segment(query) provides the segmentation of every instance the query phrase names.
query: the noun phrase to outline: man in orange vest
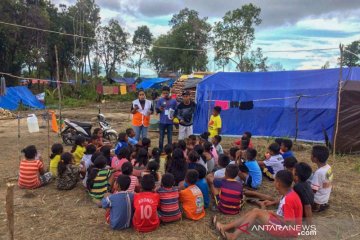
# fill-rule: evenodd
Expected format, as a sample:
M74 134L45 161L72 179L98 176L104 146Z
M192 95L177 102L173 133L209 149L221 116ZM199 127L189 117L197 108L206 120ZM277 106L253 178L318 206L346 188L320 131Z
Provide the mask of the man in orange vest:
M135 137L136 140L139 141L141 135L141 139L148 137L147 136L148 128L150 124L150 115L153 114L154 110L151 101L146 99L145 93L143 90L139 90L138 95L138 99L137 99L132 102L131 113L133 114L132 123L136 136Z

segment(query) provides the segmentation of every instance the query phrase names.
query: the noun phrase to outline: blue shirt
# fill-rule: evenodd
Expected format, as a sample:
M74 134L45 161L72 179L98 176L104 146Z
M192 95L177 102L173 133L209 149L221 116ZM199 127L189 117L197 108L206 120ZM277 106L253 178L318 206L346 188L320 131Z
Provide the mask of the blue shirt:
M253 161L247 161L244 163L245 165L249 170L249 175L251 176L252 180L251 187L256 189L257 188L261 185L262 181L262 172L256 160L251 160Z
M175 111L177 107L177 103L175 99L168 99L160 98L158 102L157 101L156 109L160 111L160 107L164 107L164 110L160 112L160 123L163 124L173 124L173 121L169 119L168 115L165 114L168 113L169 109L171 109Z
M203 195L204 201L204 207L207 208L209 207L210 199L209 194L209 190L208 185L205 178L201 179L199 179L196 183L196 185L201 191ZM188 185L185 181L184 185L186 189L188 186Z
M138 144L138 141L134 138L132 138L128 137L128 140L129 144L134 145Z
M114 151L117 156L119 154L121 149L124 148L128 147L128 143L126 142L118 142L115 148L115 151Z
M288 157L294 157L294 155L292 151L288 151L286 152L282 154L281 154L283 158L284 159Z
M133 213L134 212L133 205L134 194L129 192L125 192L123 191L118 193L110 195L110 196L102 199L102 208L110 208L110 224L112 229L121 230L121 229L125 229L130 227Z

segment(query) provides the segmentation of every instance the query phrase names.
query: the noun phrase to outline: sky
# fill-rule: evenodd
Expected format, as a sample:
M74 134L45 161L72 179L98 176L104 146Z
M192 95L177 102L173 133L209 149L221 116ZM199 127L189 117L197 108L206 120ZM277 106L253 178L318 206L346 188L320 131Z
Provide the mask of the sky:
M268 58L269 65L275 65L279 62L287 70L319 69L329 60L330 67L336 67L339 54L339 44L348 44L356 40L360 40L360 0L256 0L250 1L244 0L128 0L94 0L100 6L102 23L106 23L112 18L117 19L126 30L131 34L141 25L148 25L155 37L167 32L170 28L168 23L173 14L177 13L185 7L198 11L201 17L208 17L210 24L218 21L229 11L238 8L247 3L252 3L261 8L261 15L262 23L256 28L255 39L252 48L261 47ZM213 60L213 53L209 52L209 61L208 68L212 71L220 71ZM51 0L56 5L61 3L69 5L74 4L75 0ZM337 48L333 50L304 52L298 51L305 49L318 49ZM224 71L233 71L235 67L229 64ZM152 74L151 68L147 67L146 72ZM273 52L286 50L298 52Z

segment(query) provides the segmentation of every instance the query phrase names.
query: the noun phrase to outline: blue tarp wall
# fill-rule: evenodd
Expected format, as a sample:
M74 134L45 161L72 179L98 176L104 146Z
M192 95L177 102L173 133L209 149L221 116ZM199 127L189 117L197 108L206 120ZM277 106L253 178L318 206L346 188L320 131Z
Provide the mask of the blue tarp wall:
M138 84L136 88L138 89L142 89L146 90L150 88L156 89L160 89L162 85L166 83L170 88L176 80L169 78L144 78L141 83Z
M295 103L300 95L306 95L298 102L298 114L299 124L298 139L316 141L324 141L323 126L332 140L336 115L339 69L327 69L325 70L285 71L277 72L235 73L221 72L209 76L199 83L197 89L197 108L194 121L194 132L198 134L207 131L208 121L215 103L207 100L254 101L254 108L250 110L241 110L237 108L232 108L221 112L222 124L222 135L240 135L245 131L250 131L255 136L287 137L294 138L296 134L296 118ZM360 68L345 68L343 72L343 80L360 80Z
M45 108L44 104L40 102L32 92L25 86L18 86L16 87L9 87L8 86L7 91L5 96L0 96L0 107L9 110L16 110L19 106L21 100L22 104L28 107L38 109L43 109Z

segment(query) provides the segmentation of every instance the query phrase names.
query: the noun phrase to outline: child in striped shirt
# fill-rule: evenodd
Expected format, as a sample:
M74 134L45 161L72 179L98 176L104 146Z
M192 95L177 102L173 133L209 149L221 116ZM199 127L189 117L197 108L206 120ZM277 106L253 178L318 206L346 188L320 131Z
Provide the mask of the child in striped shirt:
M130 162L126 162L122 164L121 171L123 175L126 175L130 177L131 181L130 185L127 191L130 192L139 192L140 190L140 185L137 177L133 175L133 167L131 163Z
M226 168L225 175L225 179L215 178L212 183L210 181L209 184L212 192L215 197L217 207L222 213L227 214L234 215L239 214L241 207L243 195L243 187L241 183L236 180L239 172L239 167L233 164L229 164Z
M161 183L162 185L157 191L160 197L160 207L158 211L158 215L159 215L161 221L166 223L171 222L177 221L181 219L181 212L179 206L179 192L178 187L173 186L175 182L174 177L171 173L167 173L163 175Z
M103 198L106 193L110 191L113 181L112 171L106 168L107 159L102 155L101 155L95 159L94 164L89 170L89 172L87 182L87 186L90 195L96 203L97 203Z
M21 160L20 165L18 182L18 186L21 188L30 189L34 189L40 187L49 183L52 178L51 172L45 172L43 163L42 159L38 156L36 147L33 145L31 145L22 150L25 156L25 159Z

